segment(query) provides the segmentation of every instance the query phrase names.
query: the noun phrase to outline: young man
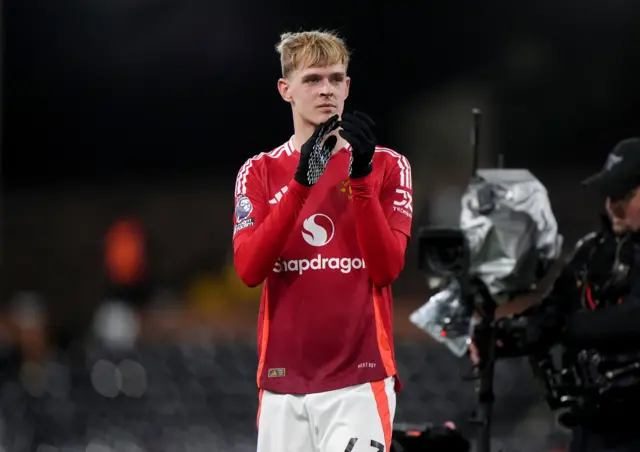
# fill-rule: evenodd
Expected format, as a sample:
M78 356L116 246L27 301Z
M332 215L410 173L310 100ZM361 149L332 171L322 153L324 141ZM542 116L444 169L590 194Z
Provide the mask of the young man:
M407 159L393 150L376 146L372 120L362 113L342 113L351 82L346 73L350 57L343 41L332 33L314 31L283 34L277 48L281 58L282 76L278 81L279 94L292 108L294 133L290 140L272 151L249 159L238 172L235 192L234 255L237 273L248 286L264 285L259 316L258 342L259 360L257 380L260 395L258 452L298 452L389 451L395 407L396 368L393 345L391 284L401 272L411 227L412 206L411 171Z

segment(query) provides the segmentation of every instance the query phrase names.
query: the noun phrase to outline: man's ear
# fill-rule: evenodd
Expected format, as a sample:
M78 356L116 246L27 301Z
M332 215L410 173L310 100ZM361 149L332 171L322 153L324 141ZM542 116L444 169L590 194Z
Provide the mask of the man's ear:
M348 98L350 90L350 84L351 80L350 77L346 77L345 81L346 87L345 100Z
M281 96L286 102L291 103L292 99L289 93L290 86L288 80L285 78L280 78L277 83L278 90Z

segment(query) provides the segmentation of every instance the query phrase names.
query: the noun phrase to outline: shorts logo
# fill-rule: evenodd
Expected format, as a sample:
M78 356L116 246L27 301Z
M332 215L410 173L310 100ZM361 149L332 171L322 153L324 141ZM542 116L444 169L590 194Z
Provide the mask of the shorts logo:
M283 377L286 375L286 369L284 368L274 368L268 370L268 378L272 378Z
M242 221L249 216L253 209L252 203L250 201L245 195L239 195L236 202L235 211L236 218L238 222Z
M303 228L302 235L304 240L311 246L320 247L329 243L333 238L335 231L335 227L333 221L327 215L321 214L315 214L304 220L302 227Z

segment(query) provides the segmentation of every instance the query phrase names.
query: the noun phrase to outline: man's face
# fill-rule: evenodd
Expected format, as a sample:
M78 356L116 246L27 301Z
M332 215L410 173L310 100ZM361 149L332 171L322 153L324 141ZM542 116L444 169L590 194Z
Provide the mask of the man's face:
M291 103L294 113L299 116L305 121L316 126L336 114L342 115L344 104L349 92L350 80L346 75L346 71L343 64L337 64L326 67L317 67L302 69L291 73L289 77L280 79L278 83L278 87L281 95L285 101Z
M606 202L606 209L612 221L614 231L618 233L629 231L636 231L640 230L640 189L635 189L623 198L618 200L612 200L608 198Z

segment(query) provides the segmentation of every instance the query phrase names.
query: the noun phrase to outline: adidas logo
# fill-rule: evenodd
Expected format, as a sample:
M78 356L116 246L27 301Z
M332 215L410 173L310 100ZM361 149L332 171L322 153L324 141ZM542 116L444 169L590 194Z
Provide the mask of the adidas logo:
M280 189L280 191L275 194L274 199L273 197L270 201L269 199L269 204L277 204L281 199L283 195L287 192L288 188L289 187L285 186L284 187Z

